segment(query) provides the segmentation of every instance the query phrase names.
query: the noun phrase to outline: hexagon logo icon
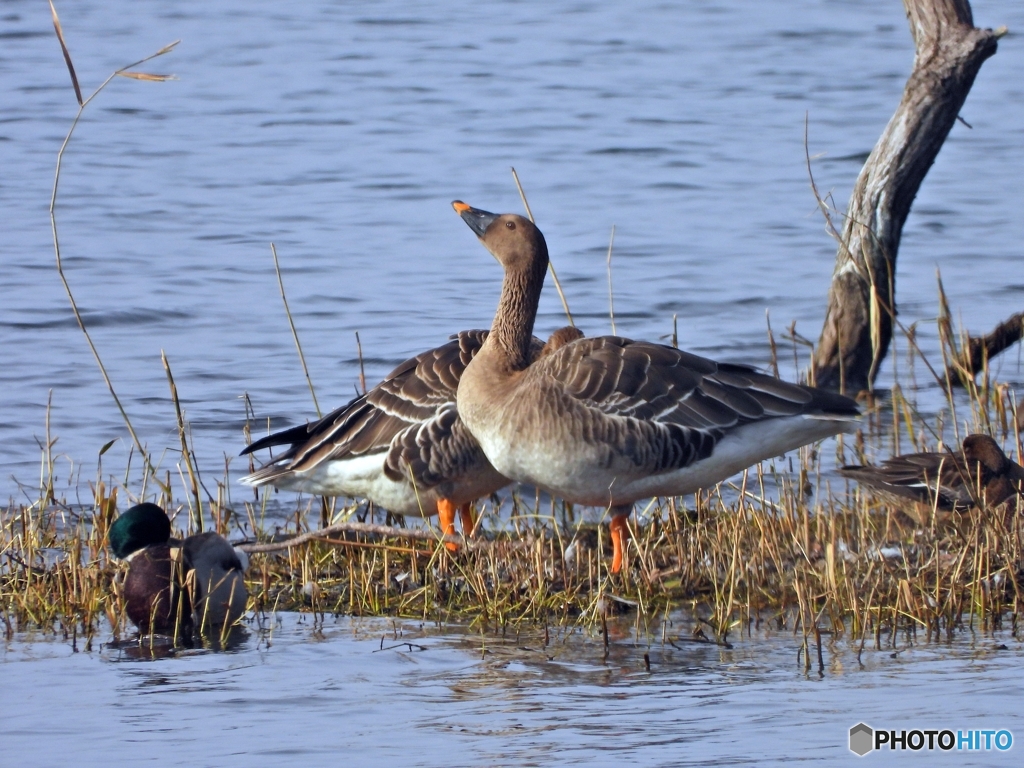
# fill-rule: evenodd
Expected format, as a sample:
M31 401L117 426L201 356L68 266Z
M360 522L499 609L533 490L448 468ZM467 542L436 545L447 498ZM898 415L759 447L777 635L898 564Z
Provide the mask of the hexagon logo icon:
M849 732L849 749L854 753L862 757L869 753L873 748L873 729L865 723L861 722L851 728Z

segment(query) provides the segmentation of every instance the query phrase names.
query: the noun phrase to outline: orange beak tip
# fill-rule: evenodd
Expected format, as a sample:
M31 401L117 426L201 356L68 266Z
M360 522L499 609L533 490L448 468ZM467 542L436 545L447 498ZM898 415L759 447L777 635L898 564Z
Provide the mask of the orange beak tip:
M457 200L452 202L452 206L455 211L461 215L463 213L471 209L471 206L461 201Z

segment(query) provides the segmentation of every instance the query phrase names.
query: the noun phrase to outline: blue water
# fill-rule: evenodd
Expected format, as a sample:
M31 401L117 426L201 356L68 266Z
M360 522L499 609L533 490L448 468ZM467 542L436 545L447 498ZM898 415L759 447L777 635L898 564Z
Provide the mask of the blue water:
M71 759L79 766L120 764L309 766L340 762L351 765L466 766L489 765L730 765L855 764L858 759L847 749L848 729L862 720L877 729L1005 729L1024 739L1019 683L1024 646L1007 634L961 638L954 644L910 646L902 635L894 648L865 650L858 665L856 649L841 641L824 648L825 671L805 674L797 656L800 639L787 633L755 633L752 639L738 638L731 649L634 637L627 617L610 625L611 648L606 663L599 638L554 638L546 648L539 633L504 640L381 620L329 619L322 631L284 615L269 641L254 631L231 653L194 652L175 658L143 662L112 648L73 654L68 643L22 642L1 651L3 754L20 766L51 766ZM928 764L994 766L1019 764L1019 743L1009 751L917 753ZM891 764L893 753L869 754L871 764ZM671 640L690 625L680 621L667 634Z
M87 109L67 152L56 213L67 274L104 362L140 437L174 474L178 441L160 350L167 352L207 478L223 477L224 460L242 448L243 393L249 393L261 424L301 423L314 413L279 296L269 246L276 242L291 305L322 407L345 403L358 385L357 330L371 384L397 362L464 328L489 326L500 281L499 269L448 205L455 197L489 210L522 210L509 168L517 168L578 322L592 335L610 330L605 260L611 227L616 226L613 268L617 329L625 335L655 339L670 333L677 313L681 346L720 358L766 364L766 311L778 333L795 320L802 335L817 338L835 253L810 191L804 157L805 116L816 182L842 208L862 162L897 104L913 55L901 3L812 1L663 3L446 3L442 7L411 3L113 2L57 3L85 95L114 70L181 38L177 50L140 68L178 78L156 84L116 78ZM57 151L77 108L45 3L7 0L0 15L0 206L5 224L0 254L0 461L6 493L36 482L48 391L53 390L51 428L64 484L95 477L99 447L116 438L103 469L119 477L130 449L127 435L57 280L47 211ZM976 4L977 24L1011 28L978 78L962 114L973 129L956 124L913 208L901 246L897 289L902 322L919 322L924 350L935 359L936 268L941 268L956 318L979 333L1020 308L1024 287L1018 268L1024 225L1018 206L1024 169L1022 92L1024 5L1006 0ZM560 303L550 284L541 302L539 334L565 323ZM1021 382L1019 353L1001 359L1000 377ZM941 407L918 364L924 410ZM897 338L897 362L907 346Z

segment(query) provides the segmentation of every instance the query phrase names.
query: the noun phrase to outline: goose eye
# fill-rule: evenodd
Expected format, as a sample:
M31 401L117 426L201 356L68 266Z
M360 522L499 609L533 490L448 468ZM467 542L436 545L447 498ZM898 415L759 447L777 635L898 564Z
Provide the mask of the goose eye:
M512 230L516 229L516 226L514 222L510 221L507 221L505 225L508 229Z

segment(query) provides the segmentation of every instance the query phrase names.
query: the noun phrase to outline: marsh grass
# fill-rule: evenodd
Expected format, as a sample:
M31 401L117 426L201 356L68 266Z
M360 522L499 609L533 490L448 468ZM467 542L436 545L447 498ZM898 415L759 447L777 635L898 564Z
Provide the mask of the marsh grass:
M899 635L945 641L961 631L1017 630L1022 604L1020 499L996 510L971 511L950 524L921 527L907 516L905 507L835 479L831 466L885 457L897 446L912 450L936 449L936 424L925 425L897 385L886 400L870 406L860 433L835 442L836 457L811 447L750 470L735 481L692 497L654 500L634 514L626 569L618 576L608 574L610 547L601 514L511 492L500 506L492 499L480 503L477 533L453 554L429 527L376 527L322 533L319 498L283 504L266 495L239 503L227 500L227 472L211 496L187 469L165 470L165 482L150 486L149 497L171 511L181 534L214 529L250 550L250 621L278 611L303 611L321 624L328 614L411 618L440 625L457 622L486 633L581 630L606 634L608 616L619 613L649 637L659 635L670 612L683 608L695 618L692 641L722 643L763 626L792 631L799 639L806 668L817 664L823 637L844 638L861 649L890 647ZM107 529L119 509L141 497L155 459L141 463L139 480L89 482L85 501L69 502L51 475L54 460L43 451L38 497L33 503L9 503L0 516L0 618L8 637L29 627L57 633L75 645L131 635L117 587L123 567L110 559L104 547ZM984 429L1020 449L1013 391L983 382L958 398L962 431ZM333 522L368 518L367 508L350 505L336 512ZM174 484L182 490L179 502L170 496Z
M607 527L591 513L511 492L505 505L482 502L476 536L452 554L439 536L421 528L326 526L371 514L367 509L313 500L283 506L264 495L245 502L232 501L228 460L213 493L202 480L220 473L200 470L190 445L191 434L166 356L164 365L176 414L180 450L171 469L149 453L134 431L81 318L63 268L54 212L63 154L84 108L117 75L156 82L169 77L118 70L84 100L54 9L54 21L80 108L59 153L50 210L58 271L75 315L133 441L137 479L129 467L121 481L103 475L101 447L95 482L76 480L59 490L48 422L37 488L0 509L0 621L7 639L28 628L57 633L76 648L131 635L118 587L125 567L111 560L105 548L107 531L118 510L146 498L170 511L181 535L212 529L250 549L248 622L273 627L267 616L285 610L309 613L317 625L329 614L415 618L427 622L465 624L484 633L603 634L607 653L609 616L619 614L647 637L665 636L669 615L680 608L693 618L693 632L680 639L723 644L766 623L800 637L802 664L822 668L822 636L844 637L861 649L894 646L898 637L944 640L963 630L1017 629L1021 610L1021 499L1002 509L973 512L944 527L912 525L899 505L835 480L833 465L877 460L898 452L939 449L944 437L958 444L967 432L984 431L1020 453L1020 417L1012 386L995 381L986 362L977 378L956 367L965 336L955 333L940 282L938 328L944 365L932 366L916 344L916 328L896 324L906 341L907 358L891 391L867 403L865 421L856 435L837 440L835 457L810 447L747 471L740 479L692 497L654 500L634 516L625 569L611 576ZM919 361L947 399L938 415L922 415L915 405ZM797 370L802 339L792 326L788 334ZM778 346L768 326L773 371L779 372ZM274 255L283 300L285 289Z

